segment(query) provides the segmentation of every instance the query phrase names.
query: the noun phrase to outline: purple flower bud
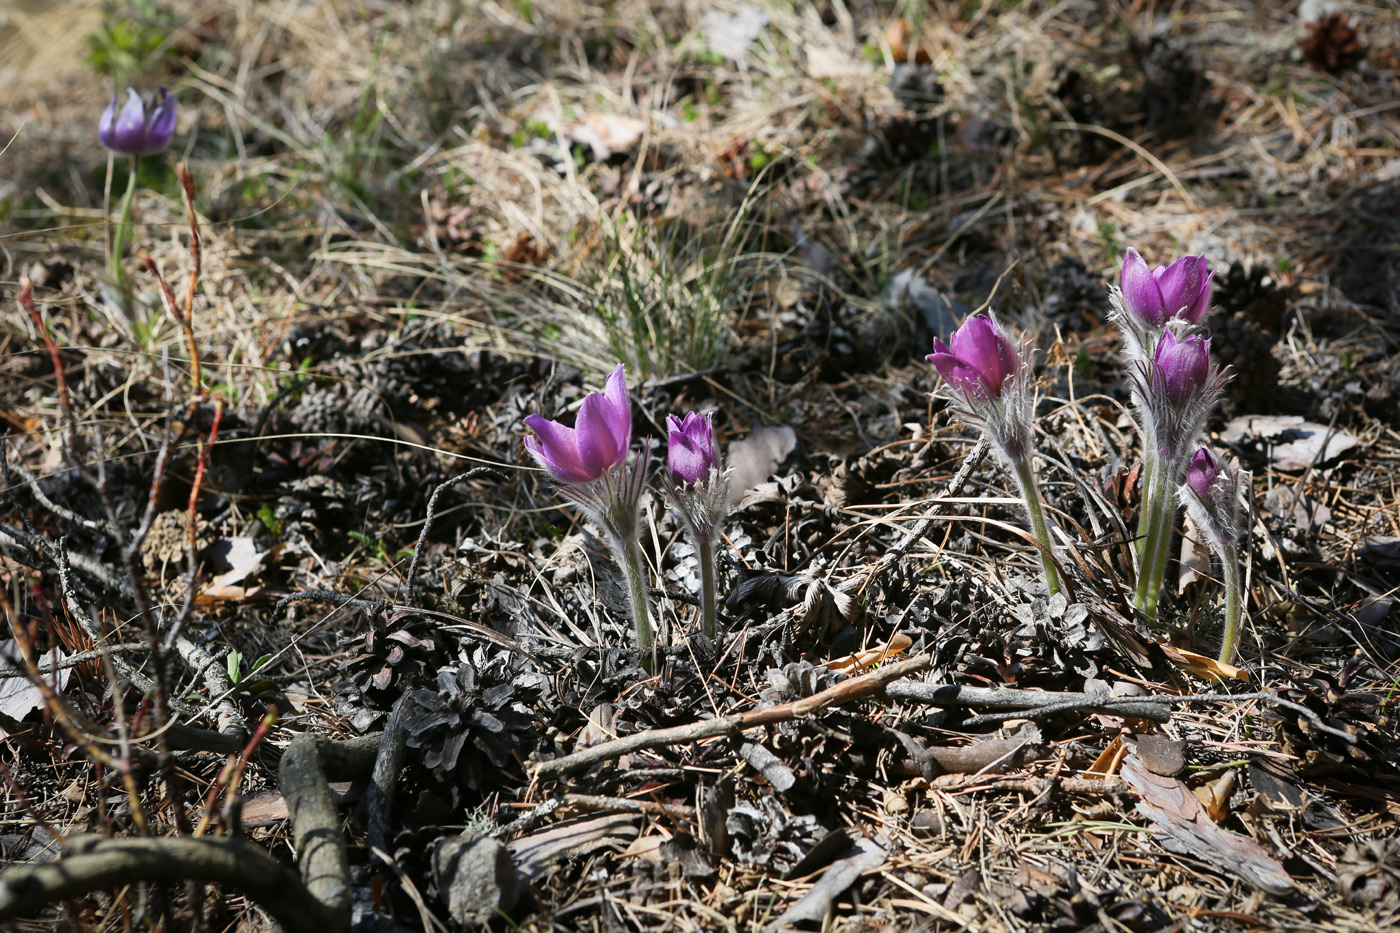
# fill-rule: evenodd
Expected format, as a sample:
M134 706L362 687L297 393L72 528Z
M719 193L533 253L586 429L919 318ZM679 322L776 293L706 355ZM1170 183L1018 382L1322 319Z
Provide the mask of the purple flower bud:
M1219 462L1207 448L1201 447L1192 457L1187 467L1186 482L1198 498L1204 503L1209 503L1211 499L1211 491L1223 468Z
M1125 255L1120 277L1124 308L1143 324L1152 327L1162 327L1169 318L1179 317L1193 324L1200 323L1209 308L1214 272L1209 269L1204 256L1186 256L1177 259L1169 266L1150 269L1136 249L1129 247Z
M1167 398L1178 405L1186 401L1207 379L1210 373L1209 352L1210 340L1193 334L1180 342L1169 329L1163 333L1155 351L1154 358L1164 377Z
M670 479L678 486L694 485L703 482L709 477L711 469L718 465L719 459L714 443L711 416L689 411L682 420L673 415L668 415L668 468Z
M102 116L99 125L99 137L103 145L119 153L133 156L156 153L166 148L169 144L176 125L177 106L176 97L162 86L148 104L132 89L128 89L128 101L118 112L116 94Z
M975 397L985 398L1000 395L1004 382L1018 370L1018 361L1015 347L1010 339L991 318L979 315L967 319L946 345L940 340L934 339L934 352L926 357L936 368L945 381Z
M573 429L534 413L523 420L537 437L525 439L526 447L538 463L556 482L568 485L578 485L592 482L625 463L629 450L632 430L631 411L626 391L624 366L620 364L607 378L604 391L585 396Z

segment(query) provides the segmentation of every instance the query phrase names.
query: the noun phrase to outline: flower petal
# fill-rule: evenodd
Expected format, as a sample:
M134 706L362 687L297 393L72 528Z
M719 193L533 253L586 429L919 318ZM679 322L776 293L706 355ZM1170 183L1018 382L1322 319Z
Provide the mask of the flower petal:
M949 385L963 390L976 397L987 397L993 393L985 383L980 372L959 358L949 353L935 353L927 357L938 371L940 375Z
M958 359L978 373L984 386L992 394L999 394L1005 380L1016 371L1017 363L1015 349L1010 340L991 318L979 315L967 319L951 339L952 352Z
M117 111L117 98L114 92L109 105L103 113L99 123L99 138L102 144L109 148L115 148L115 143L113 135L114 127Z
M1205 317L1209 309L1212 293L1212 285L1215 272L1211 270L1207 275L1194 302L1188 306L1181 316L1190 323L1197 324Z
M162 86L158 91L152 111L145 120L142 153L147 154L158 152L167 147L175 130L177 114L177 101L175 96Z
M602 394L592 393L585 397L576 421L575 430L580 464L590 480L597 479L610 469L619 465L626 456L626 448L620 446L612 431L612 415L611 406Z
M607 403L606 415L611 435L618 444L624 459L630 446L632 435L632 420L630 403L625 382L625 367L620 363L606 379L603 396Z
M141 141L144 135L145 117L145 105L138 93L133 88L128 88L128 100L117 115L112 136L117 150L129 154L139 154Z
M1158 277L1149 267L1135 248L1129 247L1126 252L1121 271L1121 288L1124 306L1129 313L1144 323L1153 326L1161 326L1165 321L1166 312Z
M1174 261L1157 279L1167 318L1182 315L1194 306L1205 282L1205 278L1208 267L1204 256L1184 256Z
M531 414L523 421L537 436L525 440L526 447L542 468L546 470L555 481L566 484L582 484L597 478L587 474L580 461L577 445L576 431L557 422L545 419L540 414Z
M1221 465L1207 448L1201 447L1192 457L1188 465L1186 476L1187 483L1202 503L1209 504L1211 500L1211 490L1222 469Z
M680 485L693 485L703 480L708 474L708 462L705 453L693 439L683 434L675 434L669 439L668 450L668 468L672 481Z

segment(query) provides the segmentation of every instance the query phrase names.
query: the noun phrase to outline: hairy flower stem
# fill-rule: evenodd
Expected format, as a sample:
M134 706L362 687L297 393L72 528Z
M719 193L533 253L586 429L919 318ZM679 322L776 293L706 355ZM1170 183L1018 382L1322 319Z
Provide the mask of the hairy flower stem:
M1167 474L1171 466L1159 455L1151 458L1150 471L1143 485L1148 492L1143 507L1143 518L1139 526L1139 556L1138 577L1134 606L1146 615L1149 622L1156 623L1158 616L1158 607L1176 510L1171 491L1174 484Z
M1226 593L1225 627L1222 639L1222 646L1219 660L1226 664L1232 664L1239 637L1239 627L1242 605L1242 595L1239 563L1235 554L1220 553L1220 558Z
M1049 593L1053 595L1060 592L1061 586L1057 570L1054 563L1052 545L1034 472L1029 457L1022 457L1012 464L1012 471L1017 481L1030 518L1033 533L1040 545L1041 557Z
M112 243L109 265L112 281L123 304L122 311L128 315L132 314L130 286L123 265L123 256L131 225L131 216L139 169L139 156L132 156L127 188L121 206Z
M626 540L617 535L615 542L615 552L624 577L629 600L629 607L635 625L641 665L648 674L654 674L655 664L654 643L647 586L646 568L641 549L635 536Z
M697 536L702 587L702 630L706 638L713 640L716 636L716 595L715 558L715 542L713 536Z

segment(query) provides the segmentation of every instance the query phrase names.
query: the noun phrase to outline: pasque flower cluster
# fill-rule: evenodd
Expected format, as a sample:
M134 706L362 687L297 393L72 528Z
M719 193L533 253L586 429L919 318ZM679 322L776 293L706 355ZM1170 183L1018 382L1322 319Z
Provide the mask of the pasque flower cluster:
M646 486L651 444L648 440L635 466L627 467L632 435L632 419L623 365L618 365L606 379L604 391L585 396L572 428L534 413L524 420L535 436L526 439L526 449L558 486L559 495L578 506L605 534L624 576L644 667L652 671L654 643L646 566L640 547L641 500ZM702 571L703 629L707 637L715 637L716 603L715 542L728 510L728 479L715 444L710 415L691 412L682 417L668 416L668 457L661 484L681 517L696 547Z
M1121 287L1109 286L1113 318L1124 335L1124 353L1129 363L1132 397L1143 439L1144 474L1143 502L1137 536L1137 583L1133 604L1155 623L1178 501L1186 505L1222 562L1227 593L1226 624L1222 660L1234 656L1241 605L1237 555L1240 517L1249 489L1249 474L1223 466L1198 441L1228 378L1210 359L1210 339L1202 330L1210 305L1214 275L1203 256L1182 256L1166 266L1150 267L1136 249L1128 248L1121 268ZM937 339L928 359L940 373L950 397L966 419L980 428L1017 480L1040 549L1048 587L1053 594L1060 587L1051 539L1034 475L1032 438L1033 394L1025 355L992 317L978 315L968 318L947 343Z
M1182 256L1169 265L1150 269L1136 249L1128 248L1122 266L1120 288L1109 287L1112 315L1124 337L1124 352L1129 365L1133 401L1143 438L1144 473L1143 502L1137 532L1138 579L1133 605L1155 622L1176 511L1176 493L1210 414L1218 402L1228 377L1210 361L1210 340L1200 332L1209 308L1213 276L1203 256Z
M1242 601L1237 552L1250 476L1223 464L1197 442L1227 378L1210 359L1210 339L1201 330L1209 308L1213 275L1202 256L1188 256L1152 270L1134 248L1126 251L1120 287L1109 288L1113 315L1124 335L1134 401L1143 438L1144 474L1143 505L1138 533L1136 607L1155 622L1178 501L1189 510L1222 563L1227 592L1226 627L1221 659L1234 657ZM641 502L650 462L650 441L629 468L633 420L622 364L606 378L604 391L585 396L572 427L534 413L524 420L533 433L526 449L557 484L559 492L604 531L623 573L645 668L653 670L654 651L646 565L640 549ZM1028 353L991 314L970 316L946 342L937 338L927 358L943 379L945 391L965 419L981 429L1017 483L1038 548L1049 593L1059 593L1063 582L1035 471L1033 435L1034 393ZM667 417L668 453L659 482L695 545L702 572L702 631L712 639L716 629L715 544L729 509L729 481L715 441L711 416L691 412Z

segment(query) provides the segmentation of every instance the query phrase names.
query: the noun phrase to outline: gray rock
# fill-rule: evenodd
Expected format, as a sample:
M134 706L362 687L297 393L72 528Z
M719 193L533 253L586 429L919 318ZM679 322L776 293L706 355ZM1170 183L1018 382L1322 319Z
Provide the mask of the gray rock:
M508 913L516 903L518 891L516 870L506 847L498 841L475 833L469 830L459 836L439 842L433 854L433 868L436 881L453 918L466 929L484 926L501 912Z

